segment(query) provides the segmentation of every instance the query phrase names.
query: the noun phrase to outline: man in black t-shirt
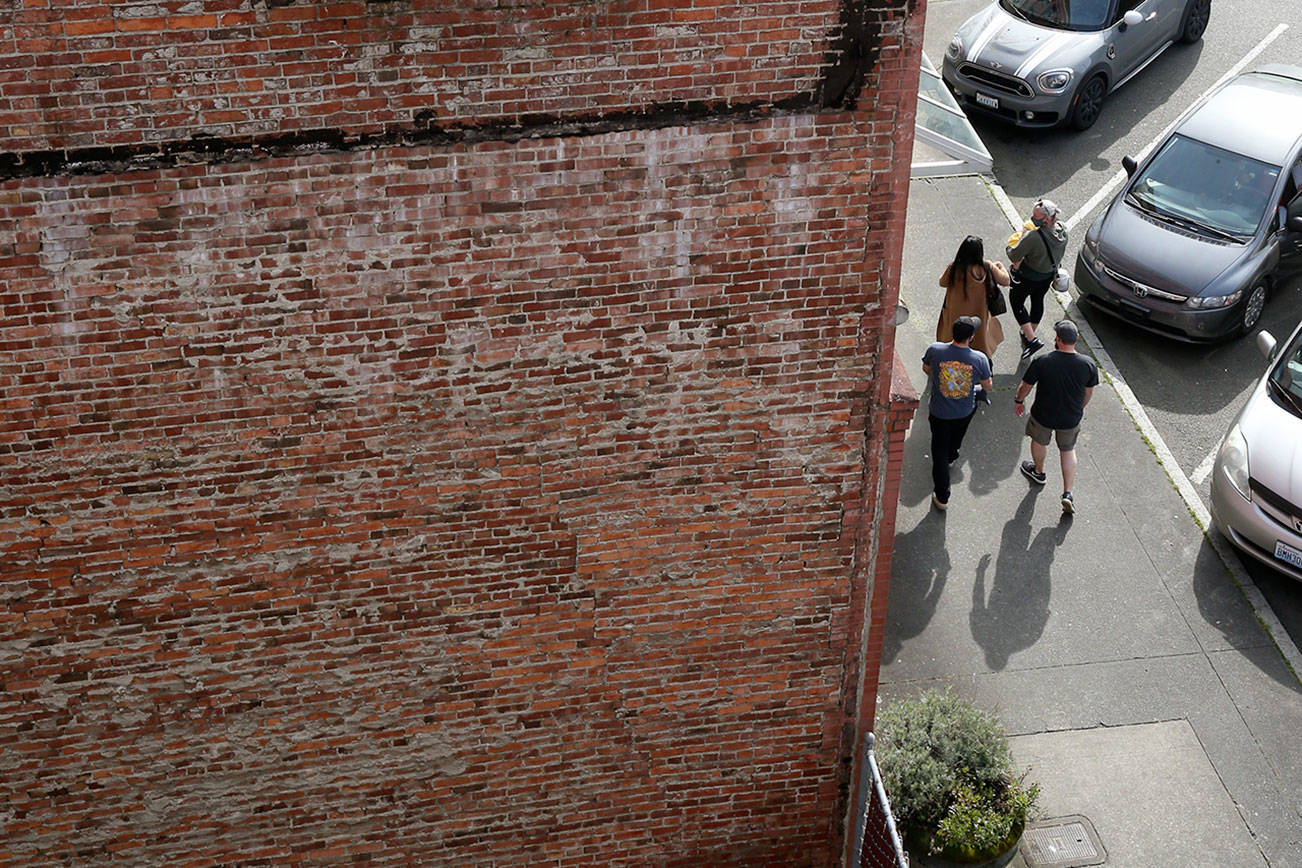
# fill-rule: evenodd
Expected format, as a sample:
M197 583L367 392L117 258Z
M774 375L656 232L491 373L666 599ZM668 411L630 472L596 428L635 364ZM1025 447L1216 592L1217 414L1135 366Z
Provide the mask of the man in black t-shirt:
M1026 397L1034 387L1036 394L1026 426L1026 433L1031 439L1031 460L1021 461L1020 470L1033 484L1045 485L1044 463L1051 436L1055 438L1059 448L1064 490L1060 501L1065 514L1074 514L1073 484L1077 465L1075 446L1085 406L1092 396L1093 387L1098 384L1097 366L1092 359L1077 352L1075 347L1078 337L1077 327L1067 319L1055 323L1055 351L1034 360L1025 371L1014 401L1015 412L1019 417L1024 413Z

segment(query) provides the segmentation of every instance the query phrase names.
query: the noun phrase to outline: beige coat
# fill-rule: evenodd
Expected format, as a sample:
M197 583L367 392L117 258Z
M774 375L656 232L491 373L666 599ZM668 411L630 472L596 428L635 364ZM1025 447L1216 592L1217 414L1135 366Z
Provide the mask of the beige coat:
M983 353L991 360L998 346L1004 339L1002 327L997 317L989 314L986 305L985 269L978 266L969 267L962 280L954 281L951 275L952 263L940 278L939 285L947 289L936 330L936 340L946 342L952 340L952 327L955 320L962 316L976 316L981 319L982 325L971 341L971 347ZM999 286L1006 287L1011 283L1009 273L1002 264L987 260L985 264Z

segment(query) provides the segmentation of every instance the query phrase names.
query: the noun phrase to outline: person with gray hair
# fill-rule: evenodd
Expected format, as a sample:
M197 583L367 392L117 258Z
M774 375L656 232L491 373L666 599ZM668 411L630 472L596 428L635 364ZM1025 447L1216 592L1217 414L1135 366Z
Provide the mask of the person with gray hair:
M1041 198L1035 203L1032 213L1023 230L1010 237L1006 250L1011 266L1011 284L1009 290L1009 305L1021 330L1022 359L1028 359L1045 345L1035 336L1044 312L1044 298L1056 275L1067 245L1068 235L1066 230L1059 222L1059 207L1049 199Z

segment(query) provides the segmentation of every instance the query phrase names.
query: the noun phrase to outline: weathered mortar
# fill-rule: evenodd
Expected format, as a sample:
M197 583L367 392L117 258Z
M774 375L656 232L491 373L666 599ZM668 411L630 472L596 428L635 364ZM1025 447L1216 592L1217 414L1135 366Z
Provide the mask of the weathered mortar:
M47 103L24 102L33 64L15 63L0 82L22 117L4 117L7 180L0 187L0 457L0 684L0 783L6 794L0 862L198 864L360 861L498 864L834 864L841 849L848 777L840 772L870 706L859 707L864 618L877 550L863 542L878 508L882 366L904 200L898 125L909 116L917 43L896 29L901 4L798 4L800 46L765 13L668 3L635 29L660 58L644 92L612 88L604 42L586 60L598 98L577 85L555 110L506 112L503 102L442 103L454 61L413 63L382 81L367 39L342 42L391 99L346 110L292 101L273 123L253 112L208 125L215 95L166 129L171 88L242 67L288 74L275 48L265 64L212 63L233 44L230 26L301 42L307 78L337 75L329 39L419 26L365 18L417 14L401 3L237 6L208 3L102 21L94 4L22 8L0 35L55 70L67 52L120 54L101 74L158 90L157 101L114 102L136 86L59 89L76 75L50 78ZM773 67L749 82L718 21L737 21ZM594 5L489 6L504 16L542 16L563 33ZM845 66L834 46L850 15L857 61ZM115 118L102 129L60 132L78 113ZM850 72L826 110L826 68ZM41 55L41 28L65 42Z

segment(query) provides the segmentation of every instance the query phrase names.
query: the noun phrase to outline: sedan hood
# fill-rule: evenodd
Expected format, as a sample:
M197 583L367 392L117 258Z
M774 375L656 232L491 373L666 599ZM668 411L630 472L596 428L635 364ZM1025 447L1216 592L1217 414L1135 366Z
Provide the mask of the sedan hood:
M1297 506L1302 506L1302 420L1276 405L1267 391L1268 387L1263 383L1240 415L1239 427L1248 445L1248 460L1251 477Z
M1140 283L1183 295L1199 295L1217 277L1244 254L1244 246L1207 239L1192 232L1163 223L1140 212L1122 200L1118 200L1106 214L1100 227L1098 252L1107 266Z
M964 50L963 59L984 68L1026 79L1051 58L1056 66L1069 65L1069 58L1064 55L1064 51L1089 40L1093 34L1058 30L1028 23L1005 12L996 4L969 19L959 31Z

